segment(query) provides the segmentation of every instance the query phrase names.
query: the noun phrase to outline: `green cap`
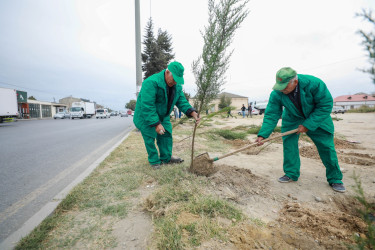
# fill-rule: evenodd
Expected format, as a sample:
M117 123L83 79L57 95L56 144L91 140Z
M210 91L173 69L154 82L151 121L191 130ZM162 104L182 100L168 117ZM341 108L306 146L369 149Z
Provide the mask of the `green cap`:
M173 78L177 84L184 84L183 74L184 72L184 68L180 62L174 61L175 62L171 62L168 66L168 70L172 73Z
M289 67L284 67L279 70L276 75L276 83L273 87L274 90L278 90L280 91L286 88L286 87L291 79L292 79L297 75L296 71Z

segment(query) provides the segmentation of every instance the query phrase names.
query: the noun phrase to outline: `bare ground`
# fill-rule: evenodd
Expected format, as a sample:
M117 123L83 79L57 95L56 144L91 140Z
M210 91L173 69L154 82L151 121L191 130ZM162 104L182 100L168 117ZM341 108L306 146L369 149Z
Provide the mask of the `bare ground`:
M248 217L262 221L265 225L259 226L253 223L240 222L234 227L228 227L229 242L224 242L213 240L204 242L198 249L253 249L257 248L278 249L345 249L345 243L352 243L353 234L357 234L363 237L366 226L359 217L358 210L361 206L353 197L354 193L353 189L354 181L351 177L354 171L359 176L370 203L375 201L375 114L346 114L337 116L344 120L334 121L338 140L337 138L335 142L341 168L344 175L343 180L347 188L347 192L343 194L335 192L329 187L325 177L325 169L320 160L314 145L309 140L300 140L301 166L301 176L299 181L285 184L277 182L277 178L283 175L282 166L282 145L280 141L269 144L262 148L252 148L214 163L215 172L206 178L211 182L208 192L234 202ZM146 195L142 195L137 202L138 206L130 213L127 219L117 224L116 235L120 242L119 248L143 248L147 245L152 248L152 244L147 244L150 240L152 229L151 219L143 212L138 209L144 201ZM261 124L263 117L253 116L253 118L221 119L219 125L213 125L217 128L232 128L242 125ZM189 149L190 140L175 144L174 155ZM254 141L255 135L250 137L245 141L240 140L228 142L234 149ZM182 213L178 219L178 223L197 220L197 215ZM221 155L216 152L208 152L211 157ZM223 220L223 227L228 226L232 223Z

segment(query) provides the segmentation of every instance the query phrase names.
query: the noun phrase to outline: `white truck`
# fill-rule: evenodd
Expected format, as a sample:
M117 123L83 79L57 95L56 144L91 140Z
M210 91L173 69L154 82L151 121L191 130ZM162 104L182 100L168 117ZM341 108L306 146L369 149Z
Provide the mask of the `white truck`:
M0 123L1 123L8 120L12 120L12 118L16 117L19 115L18 110L17 97L17 93L15 89L1 88L0 89Z
M72 106L70 109L71 119L78 118L82 119L85 118L90 118L95 115L95 104L90 102L86 102L80 101L82 102L74 102L73 101Z

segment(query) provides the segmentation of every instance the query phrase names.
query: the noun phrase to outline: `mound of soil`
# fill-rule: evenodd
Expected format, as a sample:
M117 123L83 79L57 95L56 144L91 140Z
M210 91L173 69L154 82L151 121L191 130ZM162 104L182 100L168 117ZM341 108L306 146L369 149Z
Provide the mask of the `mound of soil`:
M239 148L252 143L253 142L248 141L250 140L234 139L236 140L226 140L225 143L229 144L235 147L235 148Z
M240 223L235 227L229 230L229 235L230 242L234 245L234 249L303 249L324 249L311 237L303 234L292 227L286 226L278 226L274 228L268 227L269 228L260 227L246 223Z
M234 200L238 202L247 197L251 195L259 195L265 197L269 195L268 181L254 174L248 169L238 168L234 166L222 165L215 165L216 172L208 178L211 182L213 186L214 193L220 196L225 198Z
M203 176L209 176L217 171L214 167L213 161L209 156L207 153L204 153L194 158L193 163L189 170L192 173Z
M330 211L313 209L307 208L302 206L298 203L287 203L280 212L279 222L283 224L287 224L300 229L309 235L310 235L322 245L327 248L340 249L344 248L341 241L349 243L352 242L353 236L354 233L363 234L366 229L366 223L355 215L351 214L352 209L345 209L346 213L338 209ZM346 204L345 206L350 206L350 204ZM341 204L344 204L344 200Z
M339 149L359 149L362 148L358 145L354 143L348 142L348 141L336 138L334 138L334 142L336 150Z
M345 152L342 150L347 149L362 149L358 145L351 143L347 141L335 138L334 140L336 151L337 149L337 155L340 163L341 162L357 165L368 166L375 165L375 157L368 154L364 154L352 152ZM320 157L319 154L315 145L310 145L312 146L306 146L299 148L301 156L312 159L318 159L319 161Z

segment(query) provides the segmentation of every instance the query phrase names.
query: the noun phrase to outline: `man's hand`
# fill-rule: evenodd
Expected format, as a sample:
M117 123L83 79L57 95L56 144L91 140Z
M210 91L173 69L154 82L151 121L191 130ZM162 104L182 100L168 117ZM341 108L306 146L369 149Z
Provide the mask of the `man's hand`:
M308 130L305 126L301 125L299 125L298 129L297 134L304 133L308 132Z
M260 146L264 144L262 141L263 139L264 141L264 138L260 136L254 141L259 144L256 145Z
M165 130L163 126L161 125L163 124L160 124L156 126L155 129L158 134L163 135L165 132Z
M191 113L191 116L195 119L197 126L199 123L201 118L197 116L199 115L194 111Z

